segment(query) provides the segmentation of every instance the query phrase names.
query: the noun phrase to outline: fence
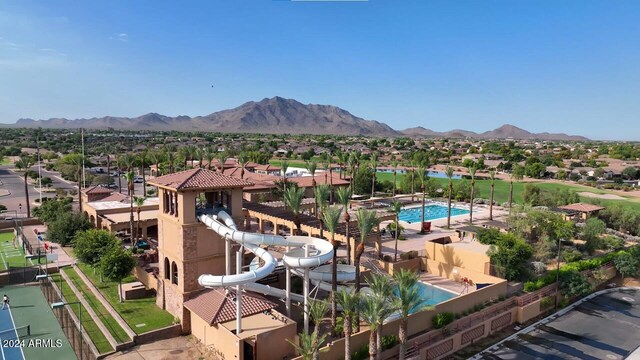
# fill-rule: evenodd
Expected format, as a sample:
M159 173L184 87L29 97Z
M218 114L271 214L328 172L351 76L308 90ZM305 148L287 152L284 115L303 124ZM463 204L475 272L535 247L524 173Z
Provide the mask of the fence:
M85 360L96 360L101 358L95 346L85 331L81 332L78 319L73 311L69 308L76 305L69 305L53 310L53 312L57 319L78 359ZM40 282L40 287L48 303L51 304L57 302L66 302L64 298L60 293L56 285L48 278Z

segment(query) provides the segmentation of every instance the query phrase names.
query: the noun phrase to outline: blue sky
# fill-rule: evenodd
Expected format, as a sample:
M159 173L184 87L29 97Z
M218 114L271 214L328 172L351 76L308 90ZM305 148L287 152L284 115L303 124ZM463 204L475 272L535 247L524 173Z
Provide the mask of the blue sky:
M135 116L154 111L168 115L203 115L247 102L277 95L309 103L337 105L360 117L382 121L397 129L418 126L439 130L459 128L485 132L508 122L531 131L565 132L600 139L640 140L640 1L483 1L371 0L366 2L216 1L0 1L0 122L9 123L21 118Z

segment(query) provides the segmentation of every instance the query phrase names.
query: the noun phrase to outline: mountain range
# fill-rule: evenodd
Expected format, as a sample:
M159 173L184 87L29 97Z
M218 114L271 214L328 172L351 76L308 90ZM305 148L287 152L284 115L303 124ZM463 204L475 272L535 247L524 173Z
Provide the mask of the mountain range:
M108 116L99 118L79 119L53 118L46 120L20 119L12 126L21 127L66 128L77 128L81 127L95 129L148 130L209 131L213 132L254 133L323 134L358 135L385 137L410 136L414 137L489 138L535 139L546 140L587 140L583 137L563 134L532 133L512 125L504 125L494 130L480 133L464 130L455 130L444 132L438 132L421 127L416 127L404 130L395 130L386 124L373 120L366 120L356 116L341 108L330 105L303 104L293 99L287 99L280 97L272 97L257 102L251 101L234 108L196 117L182 116L171 117L155 113L150 113L133 118Z

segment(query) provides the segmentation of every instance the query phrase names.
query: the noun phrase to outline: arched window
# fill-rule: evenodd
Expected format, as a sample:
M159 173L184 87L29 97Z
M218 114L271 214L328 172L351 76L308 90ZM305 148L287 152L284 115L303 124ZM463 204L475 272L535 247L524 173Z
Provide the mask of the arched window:
M178 285L178 273L177 266L175 262L173 262L172 265L171 269L172 277L172 283Z
M170 263L168 259L168 258L165 257L164 262L164 278L166 279L170 279Z

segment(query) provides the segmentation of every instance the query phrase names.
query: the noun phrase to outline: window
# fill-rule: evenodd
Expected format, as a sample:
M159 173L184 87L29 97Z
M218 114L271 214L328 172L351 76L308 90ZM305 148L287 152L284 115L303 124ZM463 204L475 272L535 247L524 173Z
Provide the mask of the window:
M165 257L164 262L164 278L166 279L170 279L170 263L168 259L168 258Z
M177 266L175 262L173 262L171 268L172 279L172 283L178 285L178 273Z

